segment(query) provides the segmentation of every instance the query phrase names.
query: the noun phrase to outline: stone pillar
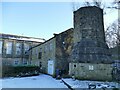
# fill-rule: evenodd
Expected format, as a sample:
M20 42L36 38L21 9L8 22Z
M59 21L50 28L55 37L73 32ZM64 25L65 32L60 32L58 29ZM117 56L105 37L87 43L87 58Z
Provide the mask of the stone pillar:
M70 58L72 61L84 63L111 63L112 61L110 59L110 55L107 44L106 45L105 38L104 28L103 17L103 10L95 6L90 6L88 7L83 7L74 12L74 45L72 53Z

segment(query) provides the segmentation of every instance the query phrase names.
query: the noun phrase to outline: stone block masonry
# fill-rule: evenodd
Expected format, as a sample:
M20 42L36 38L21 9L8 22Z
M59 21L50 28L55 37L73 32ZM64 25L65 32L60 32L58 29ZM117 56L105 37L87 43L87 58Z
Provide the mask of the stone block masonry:
M71 61L83 63L112 63L112 60L110 58L110 54L108 49L109 49L105 41L105 37L103 21L103 10L97 7L93 6L88 6L90 7L83 7L74 12L74 45L72 53L70 58L71 60Z
M112 68L111 64L99 64L85 63L70 63L69 66L69 75L75 75L76 78L86 80L103 80L104 82L104 80L108 81L112 81Z
M109 51L109 49L105 41L104 25L103 20L103 10L95 6L89 6L87 7L83 7L74 12L74 44L72 52L70 57L71 63L69 63L69 73L72 77L73 74L76 78L82 79L97 80L112 80L112 62L111 55Z

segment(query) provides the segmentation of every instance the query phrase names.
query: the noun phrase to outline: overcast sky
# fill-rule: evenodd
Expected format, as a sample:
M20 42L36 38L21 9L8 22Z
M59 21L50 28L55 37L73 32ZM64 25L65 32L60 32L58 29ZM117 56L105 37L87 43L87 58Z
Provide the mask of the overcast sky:
M2 33L12 34L28 36L33 37L43 38L48 39L52 37L53 37L53 33L59 33L73 27L73 11L71 2L5 2L3 3L2 4ZM118 18L118 14L117 10L110 10L109 13L104 16L106 26L107 24L107 26L116 19Z

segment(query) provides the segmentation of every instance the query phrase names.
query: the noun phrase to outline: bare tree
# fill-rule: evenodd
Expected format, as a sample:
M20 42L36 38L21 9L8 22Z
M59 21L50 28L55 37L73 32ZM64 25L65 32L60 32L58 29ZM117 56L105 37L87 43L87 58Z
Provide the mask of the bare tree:
M85 1L84 4L84 6L91 6L91 3L87 1Z
M88 0L84 0L84 2L72 2L72 7L73 11L74 11L80 8L80 7L87 6L96 6L102 9L103 9L104 13L105 14L106 14L106 10L104 9L120 9L120 1L118 0L113 0L112 2L108 2L107 1L107 5L106 2L105 2L101 0L94 0L90 1ZM80 3L81 3L81 4L80 5Z
M107 27L107 29L105 33L106 37L106 41L109 47L113 47L118 46L120 45L120 19L117 20Z
M84 3L85 6L96 6L103 9L105 8L110 9L120 9L120 1L118 0L113 0L112 2L108 2L109 4L110 5L106 5L105 2L104 2L101 0L92 0L92 2L86 1Z
M119 0L115 0L110 4L112 5L107 7L107 8L114 9L120 9L120 1Z

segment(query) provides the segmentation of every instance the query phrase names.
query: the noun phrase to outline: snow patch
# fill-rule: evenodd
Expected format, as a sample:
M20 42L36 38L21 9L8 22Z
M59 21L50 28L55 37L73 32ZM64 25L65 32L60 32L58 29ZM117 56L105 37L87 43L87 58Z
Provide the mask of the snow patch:
M62 80L66 81L65 82L73 88L89 88L90 85L95 85L97 89L98 88L120 88L120 84L119 84L115 82L105 82L95 81L91 81L83 80L85 81L81 80L74 80L71 78L67 78Z
M14 78L0 79L0 82L2 82L2 85L0 87L3 88L67 88L66 84L65 86L64 83L61 83L61 80L57 80L52 77L48 75L47 75L42 74L38 76L26 77L18 78Z

